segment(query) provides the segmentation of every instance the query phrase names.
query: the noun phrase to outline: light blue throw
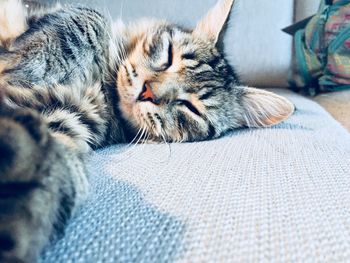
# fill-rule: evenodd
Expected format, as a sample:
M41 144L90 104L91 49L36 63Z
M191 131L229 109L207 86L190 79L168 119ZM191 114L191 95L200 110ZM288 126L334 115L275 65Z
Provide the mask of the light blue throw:
M338 262L350 260L350 135L318 105L300 96L284 91L280 91L295 103L297 111L289 120L275 127L264 129L246 129L238 130L218 140L197 143L162 145L139 145L127 149L123 146L114 146L95 153L91 158L89 166L92 187L90 197L67 227L65 237L48 248L43 255L42 262L55 263L82 262L86 263L109 262L306 262Z

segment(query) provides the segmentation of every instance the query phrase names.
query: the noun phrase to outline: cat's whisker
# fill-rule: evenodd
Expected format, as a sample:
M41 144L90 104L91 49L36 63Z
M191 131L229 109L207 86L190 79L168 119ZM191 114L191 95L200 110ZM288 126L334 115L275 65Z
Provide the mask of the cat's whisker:
M148 134L147 132L147 128L148 127L144 126L142 133L139 138L135 144L136 145L138 145L144 137Z
M124 149L126 150L122 151L120 152L126 154L132 151L137 145L144 135L145 131L145 127L141 127L136 135L132 141L126 145Z
M125 152L127 150L132 146L135 141L137 141L142 130L142 126L141 129L140 127L137 133L132 140L132 141L129 142L125 147L125 151L121 151L121 152Z
M151 133L148 132L146 128L146 130L145 137L146 135L145 140L144 138L141 142L141 150L143 150L145 146L148 142L151 136L152 136Z
M137 139L142 130L142 128L139 128L138 132L137 133L133 139L127 146L131 146Z
M148 143L149 139L150 139L151 135L150 133L147 133L147 138L146 136L145 140L143 140L142 144L143 146Z
M141 127L139 130L138 134L135 137L132 142L131 142L126 146L125 150L120 152L120 154L123 153L124 157L123 159L123 157L117 161L123 162L122 161L126 160L131 157L132 157L133 153L133 150L136 148L140 141L143 137L145 133L146 129L146 127ZM135 142L133 145L133 141Z
M137 140L136 138L133 144L129 144L130 146L129 145L129 150L131 150L135 148L137 146L144 136L146 131L146 127L141 128L142 130L141 134L138 137L138 139L136 136Z
M156 126L156 124L152 124L152 127L151 125L154 135L155 133L156 137L160 137L161 135L161 133L160 135L161 131L159 132Z

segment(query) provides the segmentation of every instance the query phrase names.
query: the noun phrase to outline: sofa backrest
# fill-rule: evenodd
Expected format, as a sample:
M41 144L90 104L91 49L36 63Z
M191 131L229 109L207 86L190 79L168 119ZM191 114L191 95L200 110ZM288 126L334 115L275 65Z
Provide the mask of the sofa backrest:
M286 86L286 80L291 60L291 50L292 38L281 31L281 29L293 23L294 9L294 0L236 0L235 7L232 13L226 40L226 50L230 61L235 67L244 83L254 86ZM214 6L217 0L176 0L172 1L160 0L81 0L73 2L91 5L98 8L105 13L110 13L113 18L121 17L125 20L130 21L142 17L151 17L164 18L188 26L194 26L196 22L208 11L210 7ZM66 0L61 0L62 2L71 3L73 1Z
M320 0L295 0L295 21L299 21L312 15L315 14L319 6L320 2Z

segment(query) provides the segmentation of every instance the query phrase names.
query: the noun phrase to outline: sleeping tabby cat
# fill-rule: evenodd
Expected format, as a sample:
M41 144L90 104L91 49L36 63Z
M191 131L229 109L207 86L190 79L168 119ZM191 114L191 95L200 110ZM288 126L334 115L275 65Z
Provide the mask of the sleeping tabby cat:
M124 143L136 137L143 140L176 142L205 140L215 138L232 129L240 127L260 127L276 124L288 118L293 112L293 105L285 99L269 92L241 86L232 68L225 59L222 48L223 31L234 0L221 0L192 31L161 21L145 20L126 26L120 23L111 26L106 19L94 10L82 7L58 7L44 11L27 11L19 0L1 0L0 5L0 90L1 94L0 119L0 261L33 262L39 255L41 250L57 233L62 232L64 225L88 192L87 175L84 166L86 155L90 150L116 143Z

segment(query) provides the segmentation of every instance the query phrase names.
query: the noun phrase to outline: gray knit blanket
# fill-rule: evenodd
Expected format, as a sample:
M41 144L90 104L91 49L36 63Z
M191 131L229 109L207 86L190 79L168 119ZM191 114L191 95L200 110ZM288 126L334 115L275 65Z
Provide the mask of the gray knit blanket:
M91 185L91 192L89 198L69 224L64 237L48 247L42 258L42 262L58 263L79 262L86 263L111 262L288 262L339 262L350 260L350 134L318 105L300 96L284 92L296 105L296 113L287 121L275 127L264 129L244 129L235 131L218 140L196 143L161 145L114 146L95 153L92 157L89 165Z

